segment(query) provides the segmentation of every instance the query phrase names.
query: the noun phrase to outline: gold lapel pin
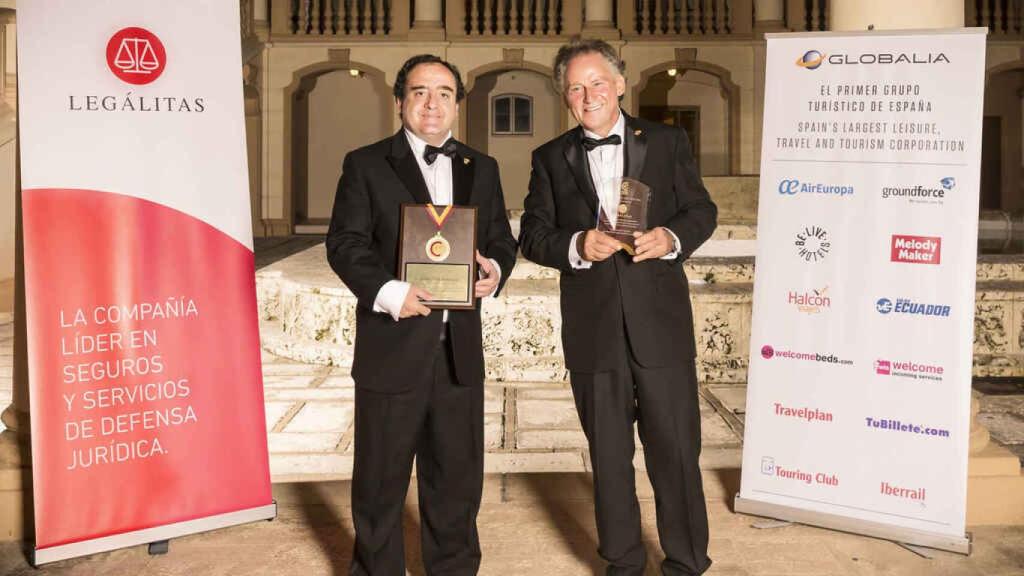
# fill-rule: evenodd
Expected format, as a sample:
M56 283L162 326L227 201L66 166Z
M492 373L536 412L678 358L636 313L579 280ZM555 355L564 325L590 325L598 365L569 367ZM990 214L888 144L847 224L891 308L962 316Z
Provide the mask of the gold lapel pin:
M464 158L463 161L465 165L469 165L471 161L469 158Z
M634 135L636 136L640 136L641 135L643 131L640 129L638 129L634 131Z

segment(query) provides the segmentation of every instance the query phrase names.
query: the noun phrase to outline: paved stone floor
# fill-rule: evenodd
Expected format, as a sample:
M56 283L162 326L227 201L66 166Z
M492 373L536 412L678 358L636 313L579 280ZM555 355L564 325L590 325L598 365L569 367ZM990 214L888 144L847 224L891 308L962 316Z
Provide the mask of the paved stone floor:
M520 445L532 437L541 446L583 447L569 393L563 388L497 389L487 391L488 470L505 474L488 474L480 525L485 557L481 575L570 575L599 574L585 451L552 452L549 448L526 454L507 454L500 449L507 429L499 425L499 418L516 417ZM892 543L802 526L765 530L750 528L753 518L731 513L729 501L738 489L738 466L744 411L745 387L722 385L702 388L703 457L712 529L713 575L823 575L846 574L1024 575L1024 527L974 527L975 553L968 558L936 551L934 560L924 559ZM169 556L149 557L141 546L46 567L43 574L344 574L350 554L352 533L346 482L276 483L280 512L278 520L174 540ZM342 368L297 363L265 354L264 369L268 437L276 481L287 481L309 476L328 480L351 466L353 384ZM1010 380L987 380L974 383L981 400L981 418L997 441L1024 457L1024 383ZM0 407L8 405L11 397L13 327L9 318L0 317ZM640 482L651 575L659 555L652 502L645 480ZM0 574L33 574L16 544L1 544ZM415 495L411 493L406 516L410 558L417 556ZM503 416L511 397L516 401L515 411ZM423 574L422 567L411 561L410 573Z
M27 565L17 544L0 544L0 575L29 576L36 574L201 576L234 575L345 575L350 561L353 534L347 482L275 484L279 515L274 522L261 522L173 540L167 556L150 557L142 546L51 564L36 572ZM753 518L731 513L729 503L739 484L738 470L705 472L711 531L710 552L715 562L709 576L885 575L890 576L1004 576L1024 574L1024 527L982 527L974 529L974 553L969 557L931 550L929 560L890 542L798 525L767 530L752 528ZM596 548L590 481L584 473L488 475L479 525L483 556L481 576L596 576L604 573ZM646 479L638 480L649 564L646 575L654 576L661 558L654 521L654 506ZM414 488L407 501L405 518L408 572L418 576L425 574L419 560L419 531Z

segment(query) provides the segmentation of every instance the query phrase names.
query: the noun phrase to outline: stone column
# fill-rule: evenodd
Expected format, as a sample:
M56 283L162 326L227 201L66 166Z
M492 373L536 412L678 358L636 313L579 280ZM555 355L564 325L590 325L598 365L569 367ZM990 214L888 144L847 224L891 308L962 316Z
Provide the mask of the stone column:
M785 9L784 0L755 0L755 31L759 33L781 31L785 31L784 17Z
M618 39L620 36L619 30L615 28L613 20L613 4L612 0L585 0L584 7L584 21L581 35L585 37L607 39Z
M962 27L964 25L965 11L963 0L904 0L896 9L890 0L834 0L831 4L831 31L847 31L866 30L872 27L876 30L916 29Z
M414 21L408 35L409 40L432 41L440 41L444 39L445 32L442 20L442 0L417 0L415 4Z

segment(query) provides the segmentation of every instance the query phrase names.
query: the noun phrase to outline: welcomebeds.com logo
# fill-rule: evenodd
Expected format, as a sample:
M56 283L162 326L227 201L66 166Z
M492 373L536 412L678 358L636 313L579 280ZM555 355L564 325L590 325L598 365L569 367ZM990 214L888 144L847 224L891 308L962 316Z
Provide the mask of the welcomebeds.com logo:
M778 349L770 345L764 345L761 349L761 354L764 359L768 360L775 359L812 362L848 366L853 365L853 361L842 358L834 354L824 354L816 352L802 351L797 351Z

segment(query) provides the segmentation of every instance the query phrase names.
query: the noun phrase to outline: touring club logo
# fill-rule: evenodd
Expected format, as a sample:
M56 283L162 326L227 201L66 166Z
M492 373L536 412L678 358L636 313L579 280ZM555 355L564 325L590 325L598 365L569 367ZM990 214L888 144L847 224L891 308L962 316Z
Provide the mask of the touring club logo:
M106 49L106 59L111 72L124 82L135 85L149 84L159 78L165 68L167 59L165 48L157 36L144 28L136 27L128 27L117 32L109 39Z

